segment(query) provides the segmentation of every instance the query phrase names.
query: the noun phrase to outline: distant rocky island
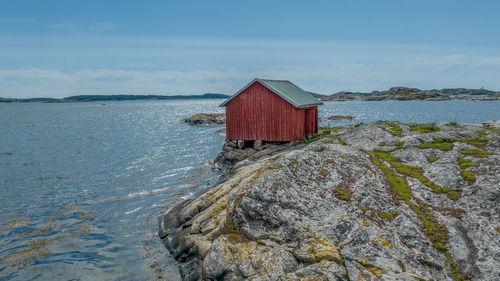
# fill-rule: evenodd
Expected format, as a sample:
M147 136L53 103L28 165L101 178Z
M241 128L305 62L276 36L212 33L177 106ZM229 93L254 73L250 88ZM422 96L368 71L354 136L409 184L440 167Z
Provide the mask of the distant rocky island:
M499 280L500 272L500 208L500 121L490 121L480 125L449 123L428 124L380 121L341 127L321 127L319 135L296 143L241 147L235 141L227 141L215 162L225 171L216 185L182 202L165 212L160 221L159 234L172 255L179 263L180 272L183 280L390 280Z
M380 91L373 91L369 93L342 91L331 95L327 95L310 92L308 92L322 101L358 101L413 100L438 101L447 100L500 100L500 92L484 89L447 88L438 90L437 89L423 90L417 88L397 87L393 87L388 90ZM70 96L62 99L54 98L6 98L0 97L0 102L9 103L31 102L54 103L77 102L106 101L141 100L167 100L190 99L227 99L229 95L213 93L208 93L200 95L175 95L171 96L159 95L82 95Z
M207 93L200 95L174 95L170 96L160 95L79 95L66 97L61 99L53 98L27 98L23 99L11 98L4 98L0 97L0 102L8 103L31 102L55 103L78 102L106 101L114 101L137 100L169 100L192 99L224 99L229 97L228 95L212 93Z
M342 91L331 95L326 95L309 92L313 95L323 101L372 101L395 100L426 100L430 101L435 100L500 100L500 92L497 92L481 88L481 89L450 88L440 89L422 90L417 88L397 87L393 87L388 90L380 91L375 91L368 93Z

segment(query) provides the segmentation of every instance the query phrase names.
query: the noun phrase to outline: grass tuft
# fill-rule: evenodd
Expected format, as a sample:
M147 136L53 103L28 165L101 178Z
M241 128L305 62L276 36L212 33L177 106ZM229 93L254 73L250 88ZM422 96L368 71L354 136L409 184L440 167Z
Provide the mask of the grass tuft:
M492 138L487 138L470 137L466 138L457 140L459 141L468 144L478 147L483 147L490 141L494 139Z
M494 132L499 133L500 133L500 128L490 127L483 127L483 129Z
M466 155L472 156L478 158L486 158L488 157L488 153L484 150L482 149L467 149L459 151L461 154Z
M426 149L428 148L433 149L438 149L444 151L450 151L453 147L453 141L455 140L448 138L436 138L431 141L414 146L417 148Z
M461 157L457 157L457 160L461 169L466 169L468 168L477 166L476 164L472 163L469 159Z
M470 171L462 171L462 173L461 173L464 180L468 182L470 184L474 183L476 180L475 173Z
M319 127L318 132L319 134L328 133L336 132L343 128L344 127L335 127L321 126L323 127Z
M423 184L430 188L433 192L438 193L447 193L449 198L451 199L450 194L449 195L450 190L446 187L441 186L433 182L429 179L423 175L423 171L421 167L408 165L401 163L400 159L391 155L390 156L390 151L378 150L371 151L381 159L387 162L399 172L399 173L416 178Z
M439 158L435 156L430 156L428 157L427 158L428 162L432 163L438 160Z
M411 131L417 131L423 134L426 133L428 133L437 132L441 130L435 123L409 123L408 126L409 126Z
M304 144L309 144L317 141L323 138L323 136L319 135L317 136L316 136L312 138L305 138L303 141Z
M398 125L394 125L396 126L391 126L389 130L389 131L392 135L401 137L404 136L402 132L402 128Z

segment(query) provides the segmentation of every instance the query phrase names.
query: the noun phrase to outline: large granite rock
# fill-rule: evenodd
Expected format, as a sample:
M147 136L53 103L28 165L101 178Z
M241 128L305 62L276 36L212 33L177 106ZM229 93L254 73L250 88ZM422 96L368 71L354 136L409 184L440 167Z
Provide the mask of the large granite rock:
M187 123L194 126L216 126L225 125L226 118L224 113L198 113L196 114L195 114L189 118L183 119L183 122Z
M273 154L265 154L259 159L239 161L216 186L181 203L168 211L160 220L160 236L171 253L181 264L180 270L184 280L470 280L500 280L500 174L499 131L477 125L439 124L435 125L403 124L395 122L379 122L342 128L308 145L298 145Z

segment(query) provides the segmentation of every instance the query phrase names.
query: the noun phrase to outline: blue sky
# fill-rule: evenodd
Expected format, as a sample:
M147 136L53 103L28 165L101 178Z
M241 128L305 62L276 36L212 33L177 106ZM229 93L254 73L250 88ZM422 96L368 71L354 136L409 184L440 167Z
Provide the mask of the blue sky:
M291 80L303 88L315 92L329 94L342 90L359 91L381 90L398 85L422 88L456 87L500 89L500 1L265 1L95 1L91 0L39 1L0 1L0 97L61 97L78 94L198 94L209 92L232 94L255 77Z

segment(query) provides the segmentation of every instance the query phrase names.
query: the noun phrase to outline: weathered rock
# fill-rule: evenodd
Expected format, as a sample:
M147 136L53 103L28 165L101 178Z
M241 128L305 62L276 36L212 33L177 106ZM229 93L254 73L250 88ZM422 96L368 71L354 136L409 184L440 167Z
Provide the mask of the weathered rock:
M225 140L221 151L213 161L213 167L226 170L232 167L237 163L243 160L252 161L256 161L261 158L275 154L281 151L290 149L298 144L297 142L293 142L284 144L279 144L270 142L254 141L256 142L239 140Z
M215 126L224 125L225 123L225 114L223 113L198 113L196 114L195 114L189 118L183 119L183 122L187 123L191 125L198 126L202 125L203 126Z
M345 115L333 115L329 117L328 118L329 121L344 122L353 121L355 118L353 116Z
M487 127L500 128L500 120L491 120L484 122L483 125Z
M419 133L415 125L378 122L343 128L308 145L290 146L286 149L239 162L212 188L172 208L161 218L159 234L172 254L181 264L181 270L184 280L452 280L466 278L473 280L500 280L500 134L477 125L454 125L440 124L429 127L430 133ZM231 151L237 149L235 144L226 144L226 150ZM464 172L471 172L475 179L465 177ZM476 151L483 148L486 154ZM462 165L467 158L469 165Z

